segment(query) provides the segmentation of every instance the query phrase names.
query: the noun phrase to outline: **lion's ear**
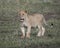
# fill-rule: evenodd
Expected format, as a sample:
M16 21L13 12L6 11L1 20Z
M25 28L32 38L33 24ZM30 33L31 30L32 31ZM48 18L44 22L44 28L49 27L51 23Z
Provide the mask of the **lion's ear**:
M27 13L26 9L25 12L26 13Z

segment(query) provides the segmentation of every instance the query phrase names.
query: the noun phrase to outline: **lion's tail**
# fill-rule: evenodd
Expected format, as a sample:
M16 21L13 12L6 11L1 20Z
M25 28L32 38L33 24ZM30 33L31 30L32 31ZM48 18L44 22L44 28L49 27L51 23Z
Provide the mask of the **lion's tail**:
M44 17L43 21L45 25L48 25Z
M52 26L48 25L45 19L43 21L45 25L49 27L50 28L52 28Z

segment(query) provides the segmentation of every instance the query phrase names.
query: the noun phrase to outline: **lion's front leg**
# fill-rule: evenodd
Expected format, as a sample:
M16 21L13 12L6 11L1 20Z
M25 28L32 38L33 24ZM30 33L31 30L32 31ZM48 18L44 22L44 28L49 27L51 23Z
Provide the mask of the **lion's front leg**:
M30 33L31 29L30 25L27 29L26 36L28 38L30 38L30 35L31 31Z
M25 28L23 27L21 27L22 34L21 38L24 38L25 36Z

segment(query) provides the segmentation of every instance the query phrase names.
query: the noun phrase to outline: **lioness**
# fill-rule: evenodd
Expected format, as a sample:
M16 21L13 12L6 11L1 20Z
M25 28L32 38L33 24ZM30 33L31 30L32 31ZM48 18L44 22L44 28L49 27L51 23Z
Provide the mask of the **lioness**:
M19 12L20 16L19 14L20 18L21 24L21 30L23 35L20 37L23 38L25 37L25 30L24 26L28 27L27 28L26 37L29 38L30 38L30 32L31 34L30 30L31 32L31 27L36 27L37 26L39 30L38 34L37 35L38 37L43 36L44 36L45 31L45 27L44 29L43 24L47 24L46 23L44 16L41 14L37 14L29 15L28 16L27 11L21 11Z

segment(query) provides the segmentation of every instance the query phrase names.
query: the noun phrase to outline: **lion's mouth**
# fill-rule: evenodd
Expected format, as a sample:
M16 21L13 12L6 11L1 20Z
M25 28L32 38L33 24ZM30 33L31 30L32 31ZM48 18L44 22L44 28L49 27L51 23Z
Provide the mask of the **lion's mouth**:
M24 20L24 18L22 18L21 17L20 22L23 22Z

